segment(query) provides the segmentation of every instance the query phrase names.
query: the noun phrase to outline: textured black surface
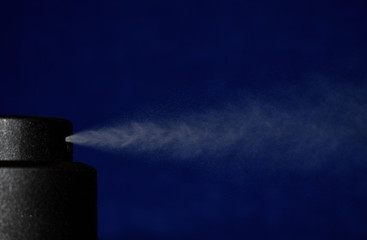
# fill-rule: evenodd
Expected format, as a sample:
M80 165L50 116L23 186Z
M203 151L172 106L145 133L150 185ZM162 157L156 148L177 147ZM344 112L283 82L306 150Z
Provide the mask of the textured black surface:
M64 144L66 134L71 134L71 123L65 120L31 117L0 117L1 126L0 145L0 240L50 240L97 239L97 207L96 172L94 168L81 163L72 162L71 144Z
M0 160L18 160L47 161L55 161L59 160L64 161L72 161L73 155L72 148L72 144L65 142L65 137L72 134L72 126L71 122L62 119L38 117L10 116L0 116Z

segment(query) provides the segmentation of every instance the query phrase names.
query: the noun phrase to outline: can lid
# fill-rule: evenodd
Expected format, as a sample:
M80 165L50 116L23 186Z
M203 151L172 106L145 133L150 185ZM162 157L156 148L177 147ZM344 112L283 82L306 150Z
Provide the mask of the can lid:
M66 137L72 134L72 123L67 120L55 118L23 116L0 116L0 161L73 161L73 153L72 144L65 141Z

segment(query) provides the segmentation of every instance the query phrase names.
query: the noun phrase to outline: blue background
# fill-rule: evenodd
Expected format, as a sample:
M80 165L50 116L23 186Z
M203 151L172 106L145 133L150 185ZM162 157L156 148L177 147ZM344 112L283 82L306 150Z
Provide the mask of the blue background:
M360 84L367 79L367 1L233 1L162 1L112 1L58 1L24 0L1 3L0 78L1 83L0 114L34 115L66 118L73 122L75 132L116 119L146 119L184 112L198 112L241 99L243 92L271 96L273 89L305 81L305 76L324 75L338 82ZM273 167L271 171L260 161L249 159L240 166L232 161L230 156L214 163L203 157L184 162L167 159L160 159L159 155L136 156L127 154L112 154L82 147L75 147L75 159L95 166L99 173L99 234L101 240L132 239L367 239L367 180L365 156L347 155L347 165L342 156L331 164L308 171L299 168Z

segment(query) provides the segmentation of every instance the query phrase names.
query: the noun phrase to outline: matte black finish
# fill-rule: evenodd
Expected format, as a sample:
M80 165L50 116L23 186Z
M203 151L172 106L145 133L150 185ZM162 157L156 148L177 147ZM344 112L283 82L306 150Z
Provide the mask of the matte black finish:
M78 239L97 240L97 206L96 175L95 169L82 163L72 162L72 147L70 143L65 143L65 137L72 132L72 127L69 121L51 118L0 116L0 240L71 240Z
M0 160L11 160L54 161L72 161L73 157L72 144L65 142L65 137L72 134L72 123L66 120L54 118L34 117L12 116L0 116Z

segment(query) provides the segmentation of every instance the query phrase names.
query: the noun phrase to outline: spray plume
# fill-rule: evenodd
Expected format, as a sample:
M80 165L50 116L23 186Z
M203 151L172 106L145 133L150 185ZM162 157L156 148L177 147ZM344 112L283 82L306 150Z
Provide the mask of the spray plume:
M317 156L331 153L341 149L350 143L354 145L366 145L367 133L366 95L363 90L349 86L330 87L330 83L319 85L316 92L314 88L306 92L302 87L303 96L295 94L283 94L283 99L270 101L260 100L247 100L245 104L241 104L223 109L208 111L196 114L187 114L177 118L139 122L135 121L83 131L67 137L66 141L107 150L115 150L133 153L157 152L175 157L187 158L208 155L212 157L232 154L263 157L276 155L297 157L298 156Z

